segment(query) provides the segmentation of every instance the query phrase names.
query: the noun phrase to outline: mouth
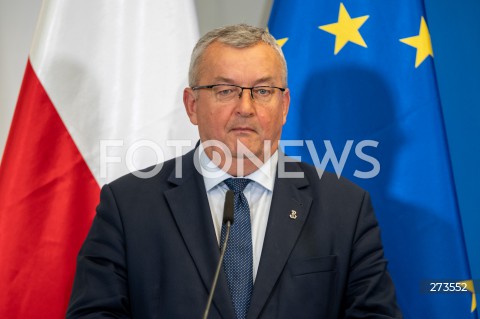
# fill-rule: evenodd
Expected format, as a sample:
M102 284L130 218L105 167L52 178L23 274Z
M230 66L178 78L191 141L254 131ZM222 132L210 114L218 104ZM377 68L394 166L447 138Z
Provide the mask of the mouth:
M232 132L241 134L254 133L255 131L255 130L249 127L243 126L239 126L231 129Z

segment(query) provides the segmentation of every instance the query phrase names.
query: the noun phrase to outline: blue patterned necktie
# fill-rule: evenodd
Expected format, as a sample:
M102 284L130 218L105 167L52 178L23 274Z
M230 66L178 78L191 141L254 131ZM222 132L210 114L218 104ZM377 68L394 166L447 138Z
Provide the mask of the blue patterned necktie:
M253 289L253 256L250 212L248 202L243 192L250 180L242 178L231 178L224 181L227 186L234 192L234 221L231 228L223 263L224 268L237 319L245 319L247 314ZM221 240L221 247L225 239L226 224L222 225Z

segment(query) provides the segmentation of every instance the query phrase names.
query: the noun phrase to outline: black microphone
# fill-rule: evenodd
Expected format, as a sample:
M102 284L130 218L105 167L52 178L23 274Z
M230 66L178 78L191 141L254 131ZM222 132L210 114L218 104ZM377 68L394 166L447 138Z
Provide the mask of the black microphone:
M212 301L214 293L223 261L226 249L230 231L231 224L233 224L234 218L234 195L233 191L229 190L226 193L224 208L223 222L226 226L225 239L221 251L220 259L219 259L213 281L211 290L209 295L208 300L203 317L203 319L207 319Z
M226 193L224 208L223 223L227 223L227 228L228 227L230 227L234 220L234 192L230 190L229 189ZM229 225L228 222L229 222L231 223Z

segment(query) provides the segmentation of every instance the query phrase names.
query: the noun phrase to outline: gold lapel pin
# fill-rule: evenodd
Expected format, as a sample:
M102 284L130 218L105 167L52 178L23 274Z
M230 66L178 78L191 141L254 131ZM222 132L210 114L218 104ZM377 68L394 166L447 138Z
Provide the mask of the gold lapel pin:
M294 220L297 219L298 215L297 217L297 212L295 210L291 210L291 212L289 216L290 218Z

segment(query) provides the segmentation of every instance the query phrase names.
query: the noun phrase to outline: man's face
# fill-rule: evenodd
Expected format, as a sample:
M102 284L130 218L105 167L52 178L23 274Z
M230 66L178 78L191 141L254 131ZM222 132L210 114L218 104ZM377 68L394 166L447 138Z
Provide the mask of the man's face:
M195 92L188 88L184 92L184 103L191 122L198 126L201 141L215 140L224 143L236 159L237 155L237 141L241 142L257 157L264 161L264 141L271 141L270 153L276 152L283 125L286 121L290 100L288 89L284 93L276 89L270 103L261 103L251 98L250 90L244 90L242 96L227 102L221 102L216 99L211 89L200 89ZM214 41L205 51L200 67L199 86L218 84L235 84L243 87L264 86L284 87L281 61L274 49L265 43L260 43L248 48L234 48Z

